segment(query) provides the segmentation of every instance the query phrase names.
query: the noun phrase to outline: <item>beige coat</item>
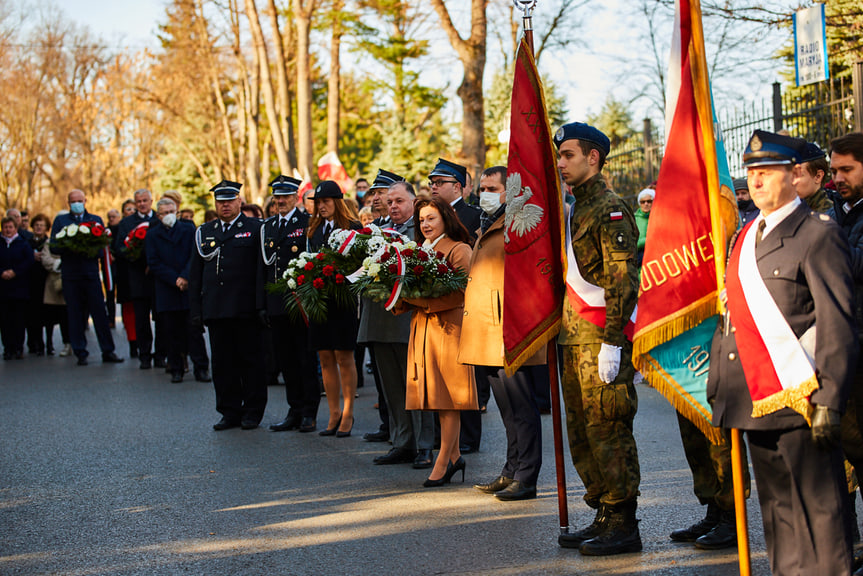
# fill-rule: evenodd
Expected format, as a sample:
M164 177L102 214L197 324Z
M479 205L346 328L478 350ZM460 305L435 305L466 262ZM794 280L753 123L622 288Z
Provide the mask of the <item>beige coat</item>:
M479 366L503 367L503 333L502 328L504 277L504 225L505 217L501 216L487 231L478 238L471 257L469 278L465 294L464 318L462 324L462 336L458 354L458 361L464 364ZM546 348L542 347L525 365L541 365L546 363ZM531 295L521 295L525 302L529 302Z
M475 410L479 408L473 368L458 363L457 356L463 315L464 293L460 291L436 298L404 299L413 310L408 349L406 410ZM471 255L471 246L443 237L436 246L436 250L445 254L448 262L454 267L468 271Z
M66 304L62 290L61 274L60 270L61 262L61 258L51 253L47 242L41 251L42 255L42 265L49 272L46 280L43 299L44 304L65 306Z

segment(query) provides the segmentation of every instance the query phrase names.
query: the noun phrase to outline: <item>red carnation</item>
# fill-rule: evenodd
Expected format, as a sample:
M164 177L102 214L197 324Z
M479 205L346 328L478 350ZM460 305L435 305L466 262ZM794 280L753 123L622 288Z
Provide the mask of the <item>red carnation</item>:
M429 260L429 256L427 252L420 250L422 251L418 251L416 255L418 260L425 262Z
M101 237L104 231L104 227L101 226L97 224L97 225L93 226L92 231L91 229L92 233L95 237Z
M413 271L416 276L421 276L425 270L425 268L421 265L417 265L413 267Z
M402 250L402 255L405 257L411 257L414 255L414 251L413 250L408 248L409 249L406 249Z
M435 255L437 259L442 260L446 259L445 258L445 256L442 252L438 251L437 251Z
M323 253L319 253L314 257L318 260L323 260L325 259L325 255Z
M315 278L313 281L313 287L317 289L319 289L323 288L325 283L323 278Z
M437 266L437 270L438 274L442 275L447 273L449 271L448 267L444 264L438 264Z
M314 263L312 262L307 262L304 266L304 270L309 271L313 270L314 268Z
M324 276L332 276L335 270L335 268L331 265L327 265L323 267L322 272Z
M147 232L147 228L145 227L139 227L141 228L137 228L134 232L135 237L142 240L146 237Z
M447 262L447 264L446 264L449 270L454 271L455 269L451 263Z
M398 265L396 264L389 264L388 269L389 273L393 274L397 274L398 272Z
M358 231L358 233L365 235L371 234L372 232L371 228L365 227Z
M343 284L345 280L345 278L342 274L338 273L335 276L335 283L338 284Z
M305 281L306 279L305 275L301 275L297 277L296 280L298 286L302 285Z

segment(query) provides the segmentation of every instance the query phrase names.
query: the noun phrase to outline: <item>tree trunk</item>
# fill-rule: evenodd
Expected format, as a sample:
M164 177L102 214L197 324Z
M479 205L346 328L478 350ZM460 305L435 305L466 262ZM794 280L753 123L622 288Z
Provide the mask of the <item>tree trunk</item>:
M292 101L290 91L285 53L285 39L280 28L277 9L274 0L268 0L268 11L274 40L275 66L277 81L277 111L279 118L280 132L287 151L289 171L283 173L290 176L296 166L296 152L293 140ZM288 34L290 35L290 25L288 25Z
M344 0L334 0L332 8L333 25L332 32L330 55L331 66L329 75L328 88L327 131L327 150L338 154L339 148L340 122L340 45L342 30L340 14L344 7Z
M298 166L303 178L311 179L315 173L313 157L312 121L312 112L311 107L312 101L310 55L310 39L311 17L316 5L315 0L294 0L294 15L297 28L297 81L298 157Z

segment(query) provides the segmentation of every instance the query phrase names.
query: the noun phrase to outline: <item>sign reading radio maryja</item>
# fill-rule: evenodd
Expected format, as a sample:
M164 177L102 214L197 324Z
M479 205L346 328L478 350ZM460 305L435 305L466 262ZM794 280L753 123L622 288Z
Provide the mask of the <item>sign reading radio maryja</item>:
M808 8L799 10L794 15L793 21L794 27L795 65L797 87L822 81L829 79L829 68L827 62L827 55L825 11L825 4L820 3Z

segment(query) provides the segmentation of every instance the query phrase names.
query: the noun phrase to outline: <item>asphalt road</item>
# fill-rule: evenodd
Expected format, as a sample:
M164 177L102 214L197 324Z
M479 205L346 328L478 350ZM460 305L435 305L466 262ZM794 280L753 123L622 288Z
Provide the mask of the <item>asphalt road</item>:
M639 514L644 552L605 558L590 558L557 546L558 522L551 416L543 416L544 463L537 500L505 503L474 490L471 485L498 475L506 448L503 427L493 401L483 419L484 432L481 452L467 456L467 480L442 488L424 489L421 485L428 472L405 466L374 466L370 461L389 446L364 442L361 435L378 427L373 384L360 389L354 435L344 439L292 432L273 433L266 429L214 432L210 426L217 421L212 386L191 381L173 385L162 370L141 371L133 360L120 365L101 365L97 351L90 366L78 368L72 358L34 358L0 363L0 387L3 417L0 421L0 575L317 575L506 575L523 574L648 575L737 575L737 551L707 552L669 541L668 534L699 519L704 511L694 497L673 410L654 390L641 385L636 430L642 474ZM582 503L583 488L566 454L569 518L575 529L589 523L594 514ZM753 482L753 498L749 503L752 574L769 574ZM287 410L283 388L271 387L264 425L279 421Z

